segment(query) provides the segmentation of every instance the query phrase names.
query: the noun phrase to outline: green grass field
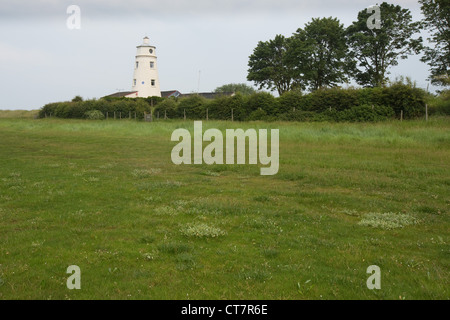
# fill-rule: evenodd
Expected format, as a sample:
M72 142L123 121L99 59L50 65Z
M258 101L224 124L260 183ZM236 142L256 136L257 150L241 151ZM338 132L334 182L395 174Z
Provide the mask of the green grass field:
M450 118L431 118L429 122L421 121L388 122L373 124L203 122L203 128L276 128L280 129L280 170L276 176L260 176L260 165L173 165L169 154L176 143L170 141L171 132L180 126L193 130L193 121L166 122L98 121L44 119L0 119L0 299L449 299L450 253L449 223L450 191ZM66 268L74 264L81 268L81 290L68 290ZM381 268L381 290L369 290L366 285L370 264Z

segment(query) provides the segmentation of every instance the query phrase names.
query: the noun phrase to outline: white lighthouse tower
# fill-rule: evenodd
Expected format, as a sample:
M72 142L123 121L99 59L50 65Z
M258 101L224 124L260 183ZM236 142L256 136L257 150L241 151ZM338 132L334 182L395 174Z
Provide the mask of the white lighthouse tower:
M161 97L160 85L157 68L157 64L156 47L151 45L148 37L144 37L142 45L137 46L137 51L135 63L132 90L137 92L137 97L147 97L156 96Z

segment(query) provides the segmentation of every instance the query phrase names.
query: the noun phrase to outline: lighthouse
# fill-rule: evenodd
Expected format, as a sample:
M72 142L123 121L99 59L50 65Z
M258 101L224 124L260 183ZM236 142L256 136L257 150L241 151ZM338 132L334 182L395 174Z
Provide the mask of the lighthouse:
M137 97L145 97L143 98L154 96L161 97L160 84L158 75L157 64L156 47L151 45L148 37L144 37L142 45L137 46L137 52L135 61L133 78L132 89L133 92L137 92Z

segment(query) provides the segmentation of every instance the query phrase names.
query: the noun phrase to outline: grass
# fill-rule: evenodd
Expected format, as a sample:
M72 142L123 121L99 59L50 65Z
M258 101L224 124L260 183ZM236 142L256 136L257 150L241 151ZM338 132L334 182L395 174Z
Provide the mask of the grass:
M170 159L172 130L182 127L193 130L193 121L147 123L127 121L93 121L46 119L0 119L0 299L400 299L449 299L450 248L449 244L450 118L431 118L429 122L419 121L389 122L371 124L203 122L203 128L280 128L280 172L274 176L261 176L257 165L173 165ZM373 291L366 288L367 269L371 264L381 267L382 289ZM66 268L77 264L81 269L81 290L68 290Z
M12 118L10 119L17 118L29 118L33 119L33 118L37 117L39 110L0 110L0 119L7 118Z

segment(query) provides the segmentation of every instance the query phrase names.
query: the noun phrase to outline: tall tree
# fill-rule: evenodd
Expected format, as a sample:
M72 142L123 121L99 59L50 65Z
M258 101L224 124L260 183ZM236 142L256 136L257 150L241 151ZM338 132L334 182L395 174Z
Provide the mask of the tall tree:
M447 0L418 0L421 5L421 10L425 18L422 21L423 27L429 30L431 35L428 40L435 47L424 47L424 56L420 59L424 62L427 62L430 67L430 79L433 84L442 85L449 85L450 83L449 76L450 70L450 2Z
M276 35L275 39L264 42L260 41L249 58L248 67L249 65L247 80L256 82L254 83L259 86L259 89L266 88L270 90L277 90L280 95L287 91L291 90L294 85L295 87L295 71L291 60L290 62L291 39L280 35Z
M304 29L299 28L293 36L293 51L297 74L297 78L302 78L304 82L312 91L323 87L331 87L348 80L347 74L349 62L348 58L348 48L346 42L344 27L337 18L329 18L313 18L311 22L306 24Z
M252 87L244 83L230 83L216 88L215 91L216 93L235 92L235 93L239 92L243 95L250 95L256 92L256 90Z
M389 68L398 64L398 59L406 59L408 55L415 53L418 54L421 49L422 38L413 39L413 36L420 31L420 23L413 22L410 11L399 6L384 2L380 5L381 19L381 23L380 28L369 28L368 21L372 14L366 9L359 12L357 21L353 22L347 29L348 44L351 50L351 55L357 62L357 66L354 77L359 84L366 86L384 86L388 80Z

